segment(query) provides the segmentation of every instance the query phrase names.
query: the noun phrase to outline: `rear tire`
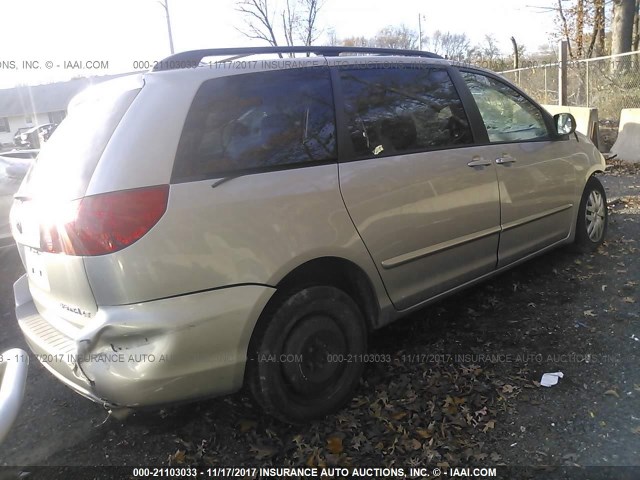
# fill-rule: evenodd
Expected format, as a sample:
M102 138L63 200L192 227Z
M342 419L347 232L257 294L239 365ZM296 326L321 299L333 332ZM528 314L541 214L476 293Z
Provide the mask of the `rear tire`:
M268 413L288 423L301 423L320 417L337 410L349 400L361 376L364 364L361 357L367 352L367 330L361 311L353 300L343 291L331 286L312 286L291 291L282 295L265 311L251 344L247 374L247 383L256 402Z
M591 177L587 183L580 204L578 214L574 247L578 252L587 253L595 251L603 242L605 238L608 224L608 213L605 189L597 177Z

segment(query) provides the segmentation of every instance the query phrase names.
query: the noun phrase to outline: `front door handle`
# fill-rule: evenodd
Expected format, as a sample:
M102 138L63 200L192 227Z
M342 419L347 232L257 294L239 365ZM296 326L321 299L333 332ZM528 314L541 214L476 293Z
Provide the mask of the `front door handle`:
M511 164L516 162L516 160L512 157L508 155L507 155L500 157L495 160L496 164L503 165Z
M470 167L475 167L490 166L491 162L481 157L474 157L472 158L474 159L466 164Z

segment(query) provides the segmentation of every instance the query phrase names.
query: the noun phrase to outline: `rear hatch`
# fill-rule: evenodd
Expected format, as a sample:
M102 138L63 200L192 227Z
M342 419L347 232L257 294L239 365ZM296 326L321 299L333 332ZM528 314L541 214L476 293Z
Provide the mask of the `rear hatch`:
M63 330L67 327L81 327L96 314L97 308L85 271L82 253L68 250L69 238L61 234L78 213L79 206L102 154L118 125L143 85L142 77L138 75L111 81L89 88L76 97L70 104L67 116L44 146L15 195L10 217L11 229L28 276L29 288L37 309L44 318L55 323Z

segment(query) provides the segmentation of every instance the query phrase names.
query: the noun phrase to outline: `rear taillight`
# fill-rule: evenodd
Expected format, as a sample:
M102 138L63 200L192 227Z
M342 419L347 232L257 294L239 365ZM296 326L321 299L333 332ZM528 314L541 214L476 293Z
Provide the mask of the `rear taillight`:
M46 252L80 256L91 256L109 254L120 250L134 243L146 234L160 219L166 210L168 199L169 185L161 185L152 187L108 193L85 197L56 210L41 226L41 250Z

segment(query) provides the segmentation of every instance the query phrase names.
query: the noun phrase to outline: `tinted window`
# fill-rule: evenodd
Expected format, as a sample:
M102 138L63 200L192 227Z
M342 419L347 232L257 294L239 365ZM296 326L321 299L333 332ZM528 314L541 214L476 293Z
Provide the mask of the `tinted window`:
M178 147L173 176L175 180L195 179L221 176L227 173L278 166L336 159L335 125L331 87L328 69L322 67L262 72L225 77L206 81L198 91L186 119L182 135Z
M473 139L461 101L446 70L427 68L398 68L373 69L341 69L341 77L349 132L357 157L366 157L440 148L471 143Z
M547 138L548 132L542 114L538 108L515 90L507 85L490 77L476 73L462 72L463 76L477 104L486 127L490 142L509 142Z

